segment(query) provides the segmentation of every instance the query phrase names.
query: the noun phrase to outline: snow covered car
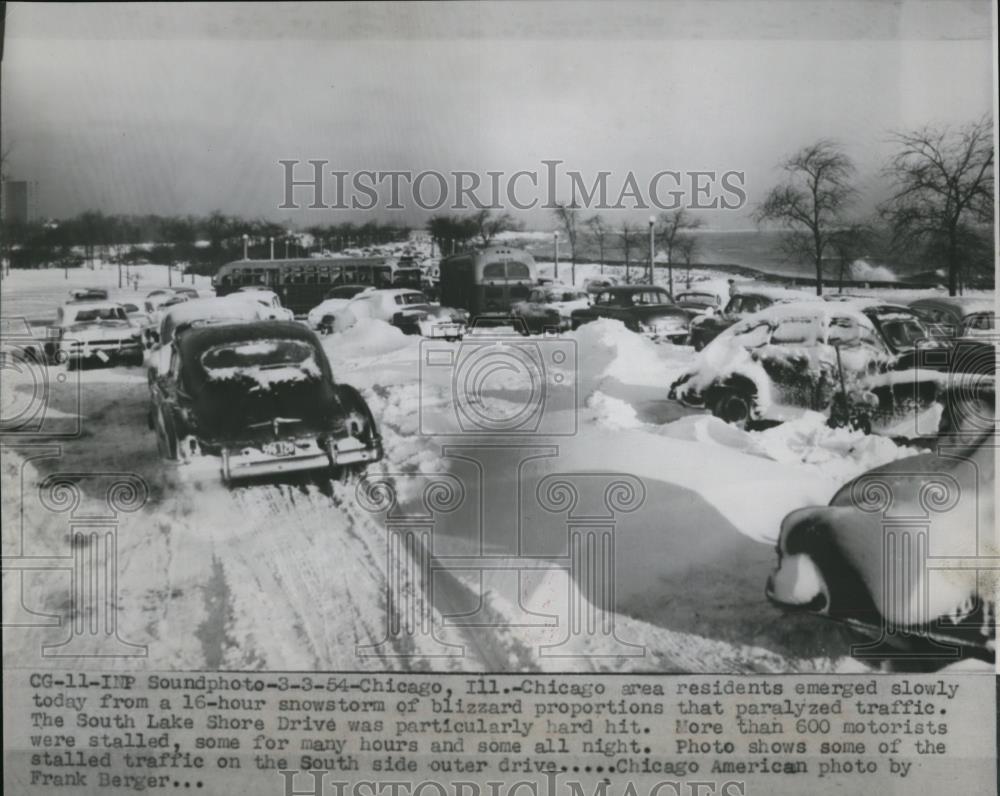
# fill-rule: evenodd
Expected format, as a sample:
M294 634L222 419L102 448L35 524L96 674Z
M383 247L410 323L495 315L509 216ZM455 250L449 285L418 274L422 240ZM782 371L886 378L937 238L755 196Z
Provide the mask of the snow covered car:
M704 407L724 421L746 427L761 421L783 421L797 417L807 410L829 412L836 396L845 392L861 401L879 400L870 391L869 378L892 369L895 359L866 315L845 303L805 301L775 304L740 321L719 335L701 352L692 367L670 386L669 397L690 406Z
M261 314L264 318L275 320L294 320L294 312L290 309L283 307L280 299L275 292L267 289L248 287L244 287L239 290L224 297L227 300L233 301L254 302L264 308Z
M696 350L701 350L718 335L738 321L777 303L786 303L790 301L799 301L820 300L816 297L804 292L778 288L763 287L743 290L731 297L722 312L704 313L691 321L691 343Z
M310 470L323 470L343 474L382 458L382 443L369 407L354 387L335 383L328 360L314 332L295 322L265 321L253 323L219 324L185 330L170 342L170 367L151 384L153 407L151 422L162 459L182 462L217 458L224 482Z
M984 337L996 339L995 323L997 312L995 303L992 299L969 297L942 297L921 298L910 303L909 308L919 314L935 333L942 337L949 338L961 337L965 338Z
M532 289L525 300L514 303L511 308L512 317L521 319L527 331L540 333L546 331L566 331L572 328L572 313L576 310L590 307L591 296L585 291L557 285L546 287L537 287Z
M419 334L425 337L451 339L461 339L466 331L467 315L464 311L432 305L423 292L406 289L379 289L357 295L346 305L334 313L333 326L334 331L343 331L351 327L360 319L369 318L380 320L395 326L408 334Z
M954 654L995 660L996 611L995 594L988 580L973 568L944 570L930 568L925 556L956 557L981 555L979 537L995 527L995 395L989 386L978 391L949 397L937 451L900 459L866 472L840 489L826 507L800 508L783 519L777 545L777 564L766 584L766 596L784 609L809 612L839 621L880 642L865 649L866 655L891 657L900 650L914 658L947 663Z
M586 323L603 318L619 320L630 330L656 341L667 341L677 344L685 344L689 335L689 318L687 313L673 303L669 294L664 288L653 286L640 286L632 285L609 287L597 293L591 306L573 311L571 315L572 328L576 329Z
M335 313L347 305L351 299L363 293L375 290L373 286L359 285L339 285L332 288L326 293L323 301L308 312L307 321L311 328L327 332L332 331Z
M106 364L113 361L121 363L141 364L143 351L140 328L130 320L124 307L118 303L106 301L68 301L58 308L56 320L47 330L45 353L50 362L64 361L72 368L86 361L97 360Z

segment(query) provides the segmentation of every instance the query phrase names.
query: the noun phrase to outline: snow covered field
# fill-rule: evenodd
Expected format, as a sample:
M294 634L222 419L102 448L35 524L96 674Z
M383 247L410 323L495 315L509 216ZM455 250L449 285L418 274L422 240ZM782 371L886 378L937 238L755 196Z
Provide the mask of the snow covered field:
M782 614L763 597L780 520L794 508L823 504L848 480L872 467L914 453L886 439L828 427L818 414L762 432L744 432L666 400L669 383L695 356L691 348L651 344L612 320L595 323L559 338L522 338L497 331L459 343L424 341L371 319L323 340L337 378L361 389L383 434L387 454L367 478L385 477L398 490L400 507L412 509L429 479L459 484L460 506L433 514L433 527L410 546L393 547L392 516L365 508L355 484L299 479L225 489L216 481L162 465L146 423L147 379L140 368L45 369L44 376L4 373L4 408L29 400L39 378L46 379L46 428L82 430L67 439L5 444L3 464L3 556L71 557L70 523L90 509L58 510L39 490L57 473L77 474L86 507L100 504L103 494L85 484L104 473L136 473L149 491L144 507L117 519L116 629L121 639L147 648L145 657L115 659L121 667L259 669L640 670L710 672L857 670L847 631L817 618ZM39 646L65 640L72 606L69 572L57 561L46 570L4 574L3 612L4 630L5 666L69 665L67 660L39 658ZM634 504L614 517L614 558L599 585L591 572L575 568L566 512L550 510L561 498L554 481L576 483L582 502L592 502L588 479L599 477L640 485ZM116 270L16 272L4 279L1 311L7 333L11 318L46 318L71 287L111 286L114 298L138 297L167 281L165 268L144 265L139 291L118 291ZM508 365L485 371L472 413L514 417L540 388L510 357L527 347L545 364L543 424L539 434L464 435L456 408L457 372L471 357L496 354ZM605 632L567 633L581 612ZM408 616L428 617L434 632L405 632ZM40 614L63 621L63 627L44 626Z

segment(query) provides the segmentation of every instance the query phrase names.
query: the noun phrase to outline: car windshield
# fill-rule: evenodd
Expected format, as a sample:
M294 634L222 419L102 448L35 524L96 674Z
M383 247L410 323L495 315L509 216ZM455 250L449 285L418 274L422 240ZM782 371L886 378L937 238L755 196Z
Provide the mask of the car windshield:
M963 333L970 332L992 331L995 327L995 320L993 315L989 313L978 313L966 317L963 321L962 327Z
M74 324L100 323L107 322L123 322L127 323L128 319L124 308L120 307L97 307L77 310L71 321Z
M588 297L586 293L579 291L555 290L550 290L545 293L543 300L549 302L570 302Z
M907 348L915 346L917 342L930 336L928 329L914 316L902 313L879 315L879 327L887 342L894 347Z
M427 303L428 300L424 294L419 292L413 292L411 293L397 294L394 299L397 305L411 305Z
M632 295L632 303L637 306L648 305L662 305L671 303L668 294L664 291L648 290L637 292Z
M278 339L263 339L227 344L213 347L201 354L201 364L210 373L228 372L234 369L263 369L304 366L310 363L315 367L314 350L309 344L300 340Z
M718 301L717 297L709 293L684 293L678 296L678 303L682 303L702 307L712 307L717 305Z

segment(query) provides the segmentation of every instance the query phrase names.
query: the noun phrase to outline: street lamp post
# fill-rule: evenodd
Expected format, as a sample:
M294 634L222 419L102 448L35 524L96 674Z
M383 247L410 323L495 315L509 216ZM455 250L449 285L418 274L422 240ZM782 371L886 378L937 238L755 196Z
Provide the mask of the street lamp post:
M270 259L274 261L274 240L273 236L269 236L270 255Z
M558 269L559 265L559 231L553 232L554 238L554 281L558 281L559 277Z
M651 285L654 284L654 262L655 240L655 225L656 221L655 216L650 215L649 220L649 281Z
M248 260L248 250L249 234L244 233L242 237L243 243L243 260Z

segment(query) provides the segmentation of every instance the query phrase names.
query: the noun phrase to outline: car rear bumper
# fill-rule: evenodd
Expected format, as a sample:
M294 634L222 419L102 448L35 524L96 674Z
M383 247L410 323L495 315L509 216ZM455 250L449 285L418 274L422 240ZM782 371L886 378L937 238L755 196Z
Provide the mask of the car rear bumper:
M237 451L223 448L221 452L221 466L223 480L227 482L258 477L376 462L382 458L381 444L348 449L339 449L331 445L321 451L282 456L271 456L256 448Z

